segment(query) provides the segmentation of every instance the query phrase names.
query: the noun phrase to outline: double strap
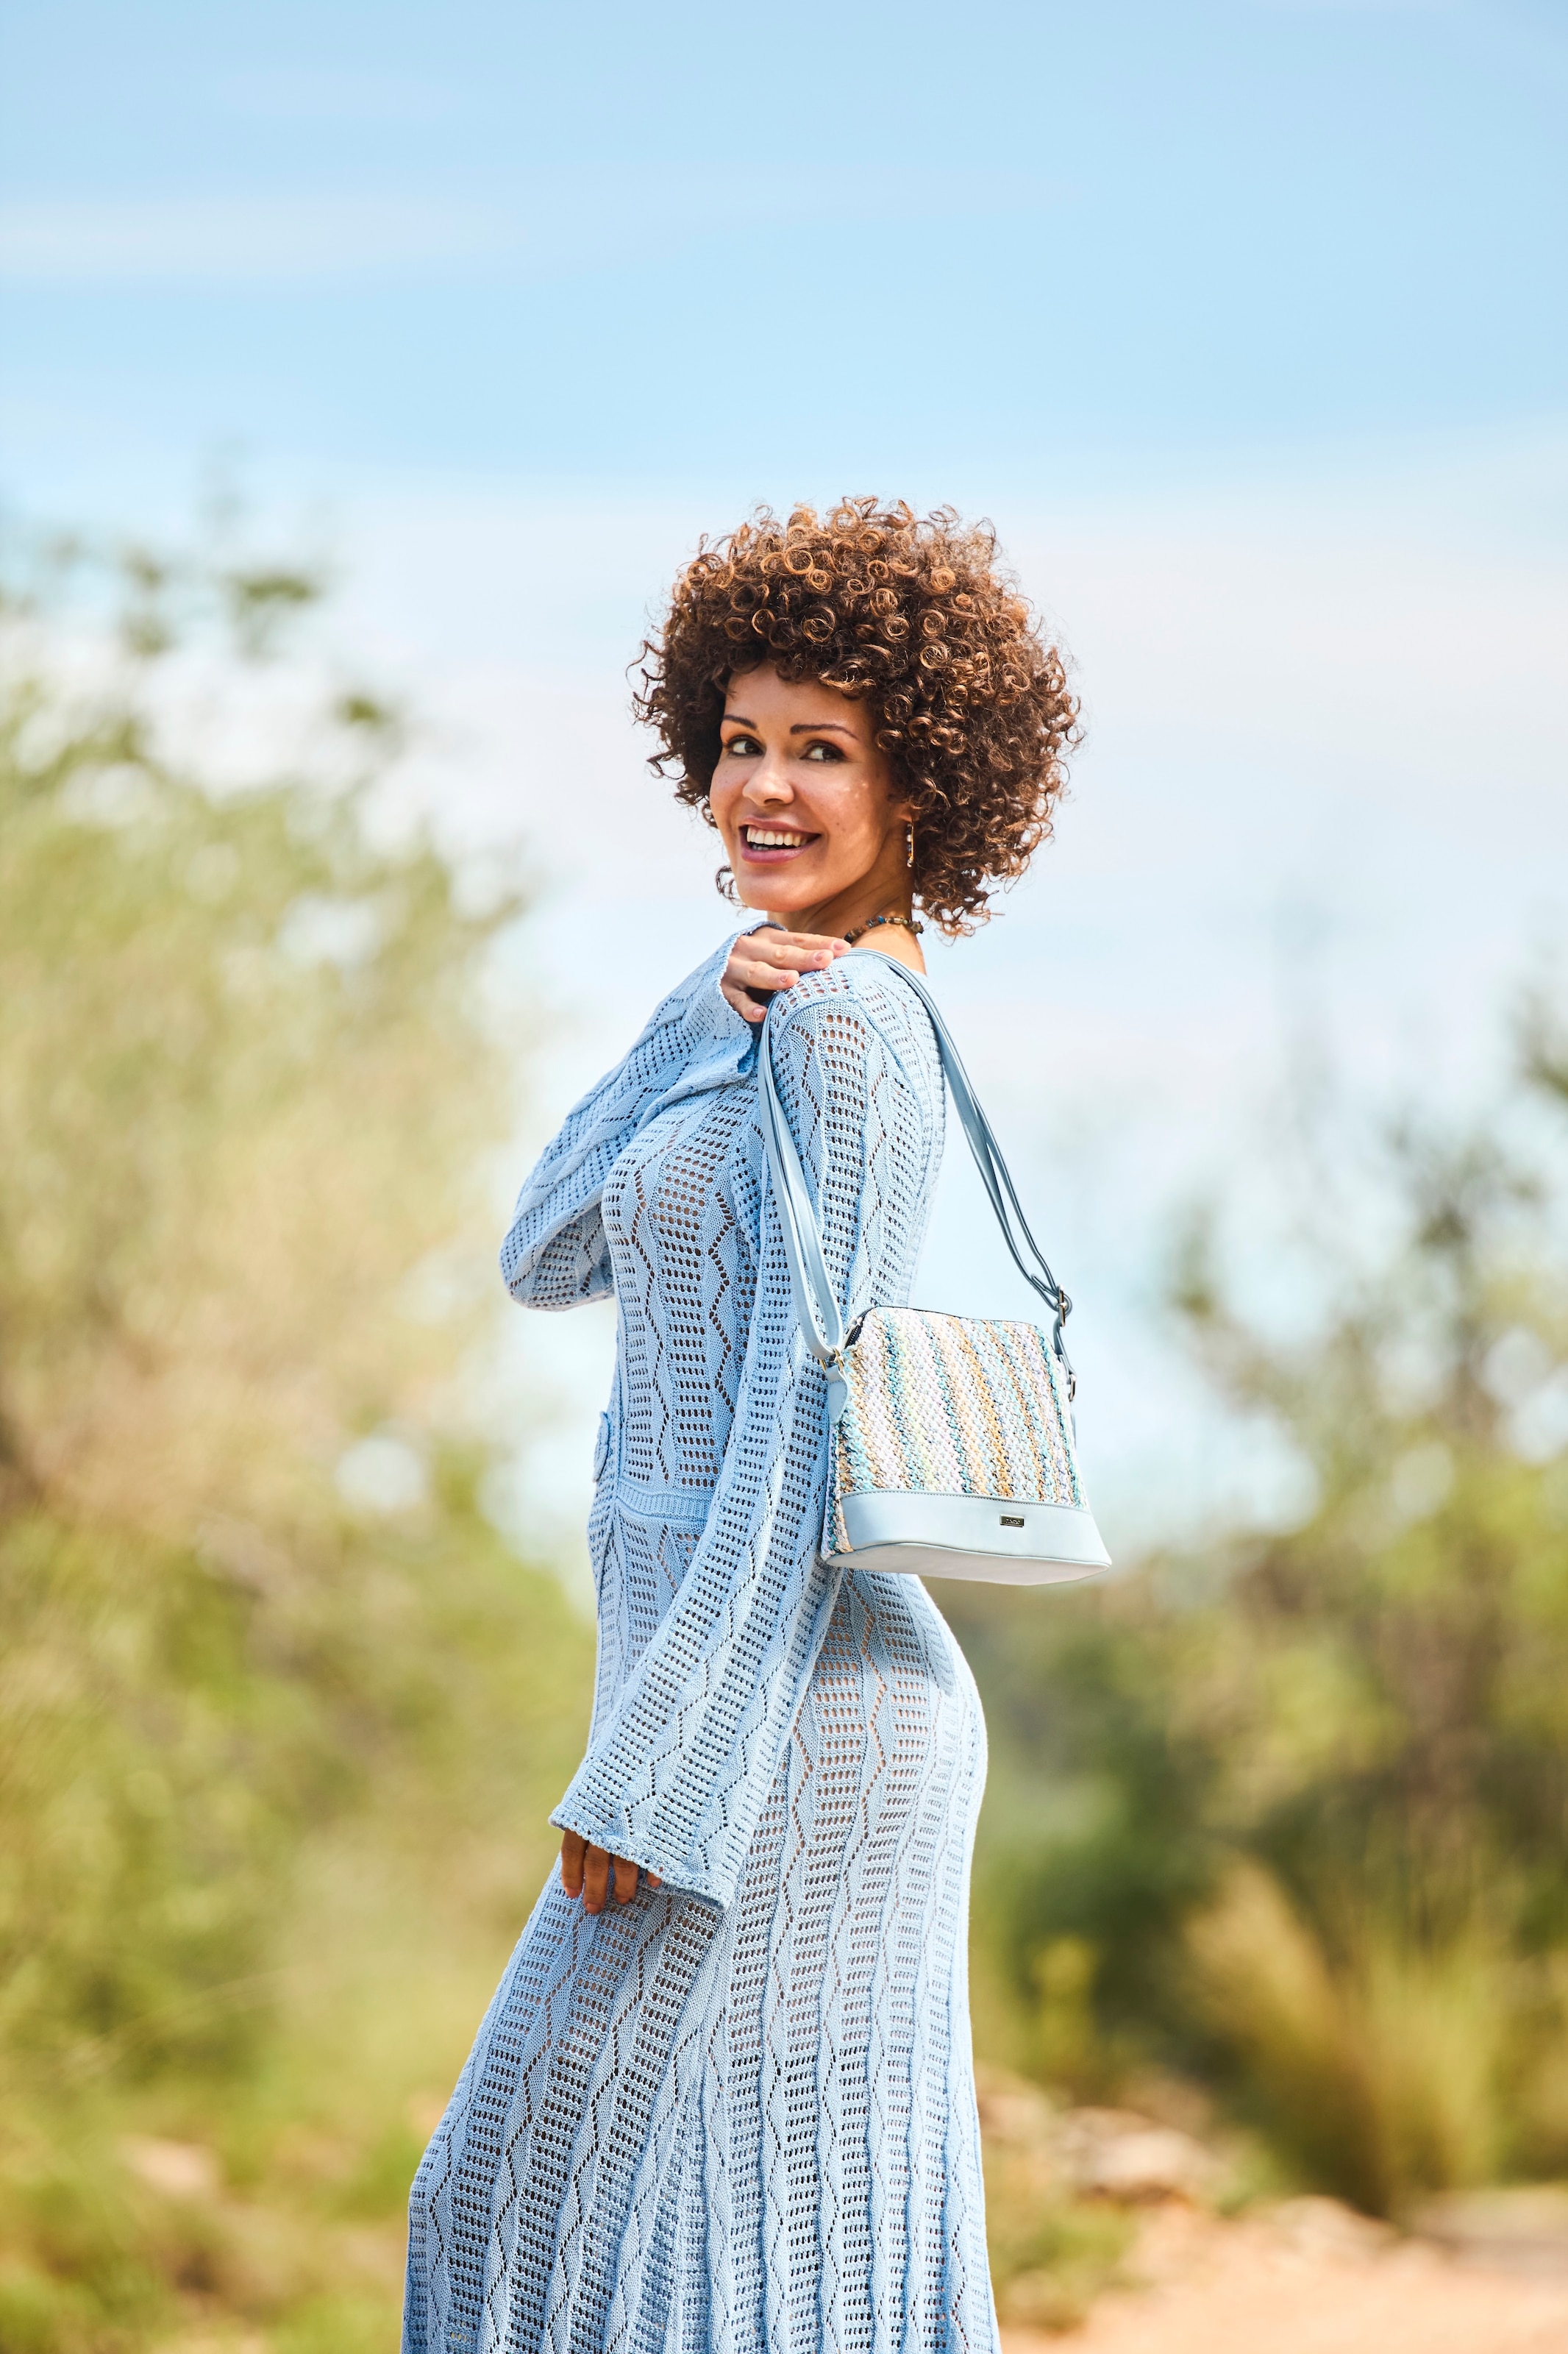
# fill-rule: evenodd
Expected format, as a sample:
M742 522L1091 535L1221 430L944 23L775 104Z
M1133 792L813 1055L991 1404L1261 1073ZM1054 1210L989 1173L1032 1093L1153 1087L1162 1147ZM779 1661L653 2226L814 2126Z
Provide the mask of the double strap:
M779 1097L766 1020L759 1047L759 1109L771 1180L779 1204L798 1317L811 1352L830 1371L838 1369L844 1343L843 1320L827 1266L801 1161ZM951 1092L973 1158L1011 1256L1020 1273L1048 1305L1054 1319L1052 1344L1072 1387L1075 1385L1064 1341L1064 1326L1072 1304L1029 1230L1007 1167L939 1011L924 980L906 967L875 950L856 950L851 954L874 955L916 993L932 1023L944 1077Z

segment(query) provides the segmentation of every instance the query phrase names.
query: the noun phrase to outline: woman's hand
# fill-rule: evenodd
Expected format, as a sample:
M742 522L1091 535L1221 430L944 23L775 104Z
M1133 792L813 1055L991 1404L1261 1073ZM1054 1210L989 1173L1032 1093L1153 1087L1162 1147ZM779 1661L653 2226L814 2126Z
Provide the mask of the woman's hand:
M636 1892L640 1869L634 1862L614 1856L587 1841L581 1835L568 1829L562 1834L561 1870L563 1888L569 1898L582 1897L587 1913L596 1914L603 1909L612 1884L616 1904L626 1904ZM662 1884L659 1876L650 1872L645 1875L649 1888L657 1889Z
M736 938L720 981L722 995L749 1023L761 1023L771 994L792 985L804 972L826 968L849 949L842 938L764 927Z

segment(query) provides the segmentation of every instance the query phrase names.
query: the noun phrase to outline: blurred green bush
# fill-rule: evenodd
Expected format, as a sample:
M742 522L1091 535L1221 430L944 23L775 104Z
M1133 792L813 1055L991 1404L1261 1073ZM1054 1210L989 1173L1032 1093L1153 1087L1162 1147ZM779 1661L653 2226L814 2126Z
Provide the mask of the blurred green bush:
M1272 1286L1316 1306L1283 1341L1234 1304L1219 1277L1213 1220L1186 1235L1171 1289L1195 1362L1238 1411L1238 1446L1283 1435L1314 1502L1287 1529L1159 1554L1097 1593L944 1595L985 1691L994 1760L975 1899L995 2054L1088 2096L1157 2085L1160 2072L1206 2083L1260 2137L1282 2175L1394 2216L1450 2185L1568 2168L1568 1270L1561 1114L1568 1101L1568 1055L1540 1008L1524 1023L1517 1078L1475 1134L1443 1138L1403 1123L1353 1214L1332 1203L1321 1166L1346 1163L1342 1138L1316 1163L1297 1142L1310 1202L1291 1283Z
M455 1381L497 1294L483 1172L514 1107L480 1004L485 959L515 899L474 911L432 845L389 836L376 795L398 731L376 699L272 659L280 623L315 593L300 574L131 556L110 565L76 556L43 598L13 590L0 620L0 2349L101 2349L250 2338L283 2349L387 2345L396 2334L402 2210L412 2166L546 1866L552 1805L581 1744L591 1643L548 1575L519 1565L474 1506L483 1451L462 1429ZM243 723L249 776L214 790L211 713Z

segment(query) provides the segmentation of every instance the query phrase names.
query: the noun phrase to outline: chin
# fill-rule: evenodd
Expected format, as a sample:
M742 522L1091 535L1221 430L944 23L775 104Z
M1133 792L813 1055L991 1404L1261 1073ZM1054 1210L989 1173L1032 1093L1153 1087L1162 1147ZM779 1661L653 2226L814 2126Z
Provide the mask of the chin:
M786 915L817 905L824 894L807 878L787 878L781 875L753 875L732 867L737 891L743 905L760 912Z

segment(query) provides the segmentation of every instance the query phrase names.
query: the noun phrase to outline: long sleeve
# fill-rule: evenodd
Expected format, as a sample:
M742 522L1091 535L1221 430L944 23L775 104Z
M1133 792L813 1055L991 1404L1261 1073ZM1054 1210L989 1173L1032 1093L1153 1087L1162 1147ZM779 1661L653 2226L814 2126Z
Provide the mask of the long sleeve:
M552 1819L660 1874L670 1886L727 1905L812 1670L842 1574L819 1561L827 1472L826 1384L799 1335L777 1209L763 1180L760 1131L754 1140L761 1203L757 1286L731 1434L703 1531L680 1586ZM907 1295L941 1142L942 1087L928 1022L917 1001L878 957L858 956L801 981L768 1013L766 1040L818 1212L828 1264L847 1315Z
M735 1084L742 1076L754 1044L754 1029L723 999L717 984L732 946L728 939L663 1000L627 1055L575 1106L523 1186L501 1254L501 1269L512 1296L523 1305L557 1311L609 1295L612 1278L600 1208L606 1176L641 1123L663 1107L707 1088Z

